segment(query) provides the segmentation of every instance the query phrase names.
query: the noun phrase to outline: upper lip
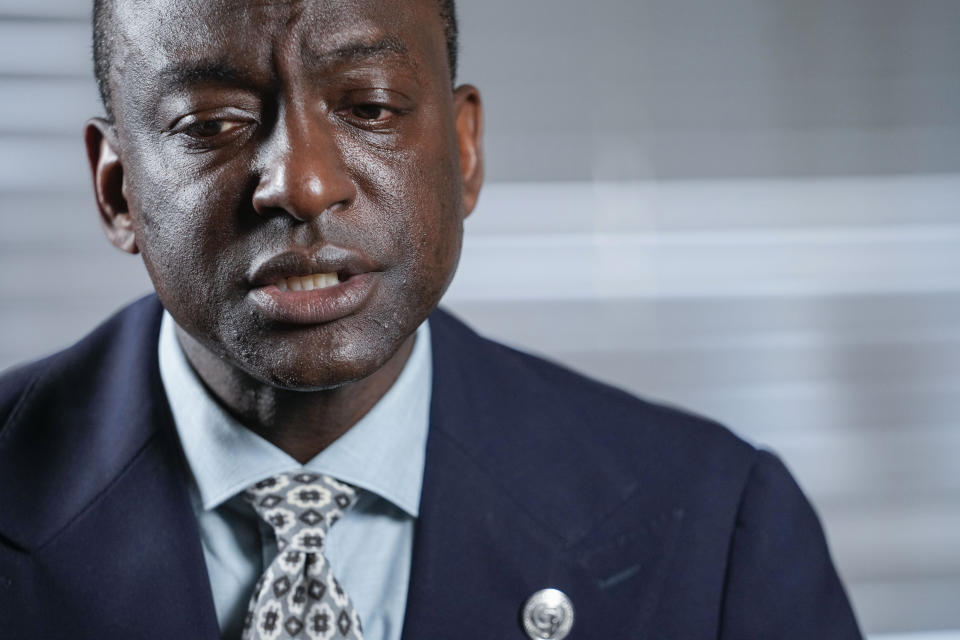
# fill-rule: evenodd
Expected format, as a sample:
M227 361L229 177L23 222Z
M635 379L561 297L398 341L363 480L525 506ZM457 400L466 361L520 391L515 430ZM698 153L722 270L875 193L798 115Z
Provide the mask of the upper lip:
M333 245L324 245L319 247L303 249L299 248L291 249L256 260L252 266L248 278L251 288L261 287L277 283L285 278L303 276L322 273L336 273L341 282L352 276L378 270L374 262L361 253L354 250Z

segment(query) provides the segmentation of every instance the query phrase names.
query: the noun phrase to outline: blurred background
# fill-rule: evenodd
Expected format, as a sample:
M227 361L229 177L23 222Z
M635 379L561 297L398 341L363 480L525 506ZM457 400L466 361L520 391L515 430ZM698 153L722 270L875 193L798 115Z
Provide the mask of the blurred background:
M461 0L461 78L482 88L486 109L487 186L469 224L462 265L445 303L483 332L590 373L633 392L719 418L746 439L779 452L807 491L824 521L831 547L865 631L875 638L953 638L960 625L960 11L958 0ZM0 0L0 369L75 341L115 308L151 289L140 262L111 248L102 237L88 182L81 132L84 118L100 113L90 65L88 3L81 0Z

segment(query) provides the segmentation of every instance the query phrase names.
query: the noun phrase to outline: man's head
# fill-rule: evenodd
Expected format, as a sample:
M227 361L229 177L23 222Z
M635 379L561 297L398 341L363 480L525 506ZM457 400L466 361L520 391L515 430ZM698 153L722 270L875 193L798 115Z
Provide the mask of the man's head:
M140 251L161 300L179 324L199 345L258 379L286 388L313 389L332 387L370 375L391 358L438 301L452 277L459 256L463 219L473 208L482 182L480 97L473 87L451 88L456 43L451 4L434 0L315 0L251 3L244 0L110 0L99 13L101 72L113 121L91 120L86 136L98 203L111 241L128 252Z

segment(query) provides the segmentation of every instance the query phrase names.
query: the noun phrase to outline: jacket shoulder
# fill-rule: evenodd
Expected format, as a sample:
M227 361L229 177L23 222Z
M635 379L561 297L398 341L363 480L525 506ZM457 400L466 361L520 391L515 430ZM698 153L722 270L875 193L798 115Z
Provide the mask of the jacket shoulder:
M104 369L109 360L117 361L113 347L137 336L149 323L150 319L159 313L160 307L156 297L151 295L143 298L118 311L75 343L57 352L33 361L13 366L0 374L0 441L6 426L16 422L21 412L32 407L38 397L43 397L54 389L60 389L74 397L79 397L96 378L96 373Z
M696 467L711 460L730 458L749 468L755 461L758 450L717 421L684 409L643 398L607 383L594 379L563 365L480 336L450 314L443 313L431 318L432 327L439 324L442 335L457 341L457 351L470 351L468 376L476 382L483 380L512 404L532 413L551 416L563 420L561 416L574 416L580 430L583 424L591 425L589 438L609 438L612 445L619 439L623 446L619 450L632 456L637 451L628 445L649 446L655 442L673 451L683 451L682 457Z
M529 513L537 513L546 528L558 531L571 544L603 523L635 527L637 518L673 518L679 510L705 527L729 528L759 451L715 421L675 408L645 400L549 361L477 336L474 332L446 313L430 318L434 342L434 410L441 419L431 424L498 480L505 481Z
M30 393L35 383L43 374L49 360L56 357L56 354L36 361L15 366L0 374L0 438L3 437L5 426L14 419L24 401L29 398Z

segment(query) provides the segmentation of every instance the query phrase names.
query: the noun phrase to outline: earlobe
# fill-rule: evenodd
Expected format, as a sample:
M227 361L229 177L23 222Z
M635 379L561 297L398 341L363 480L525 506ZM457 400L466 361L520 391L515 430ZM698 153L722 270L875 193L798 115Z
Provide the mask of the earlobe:
M112 244L125 252L132 253L139 252L124 187L124 171L118 151L115 130L109 122L100 118L95 118L88 121L85 127L85 141L93 182L94 193L105 233Z
M463 203L465 215L469 215L473 210L477 202L482 184L484 172L482 146L483 123L482 104L479 91L471 85L462 85L455 90L454 99L456 126L463 191Z

